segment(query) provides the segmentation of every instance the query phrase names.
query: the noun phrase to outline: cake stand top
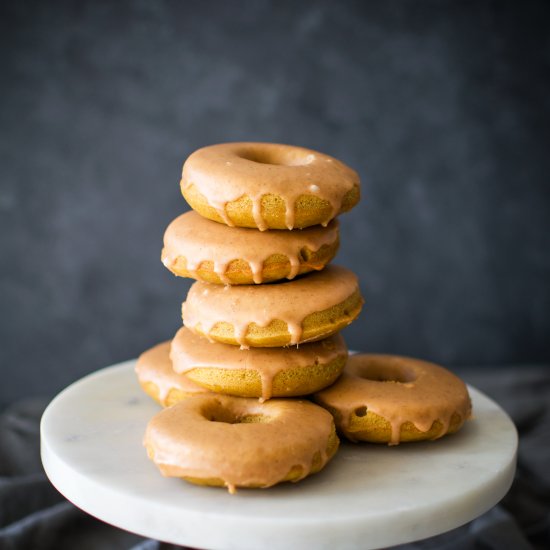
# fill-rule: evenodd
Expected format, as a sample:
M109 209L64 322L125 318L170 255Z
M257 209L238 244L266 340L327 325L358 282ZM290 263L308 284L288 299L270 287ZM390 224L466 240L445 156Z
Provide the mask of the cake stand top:
M42 460L47 474L56 488L78 507L103 521L144 536L191 547L226 550L233 549L380 548L433 536L464 524L486 511L500 500L510 487L515 472L517 435L514 425L502 409L479 391L470 387L475 417L458 433L435 442L404 444L395 447L343 443L337 455L322 472L295 484L288 483L264 490L239 490L235 496L222 489L195 486L177 479L163 478L146 455L142 439L147 422L160 408L140 390L133 371L133 360L96 372L71 385L55 398L44 413L41 426Z

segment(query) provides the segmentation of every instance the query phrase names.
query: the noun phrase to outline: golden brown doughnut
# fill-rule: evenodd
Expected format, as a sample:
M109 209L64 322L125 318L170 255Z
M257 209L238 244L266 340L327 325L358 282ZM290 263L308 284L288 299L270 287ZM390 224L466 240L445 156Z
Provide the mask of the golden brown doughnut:
M314 400L333 414L338 430L352 441L365 441L395 445L401 442L436 439L448 433L455 433L471 415L471 402L466 385L456 376L441 366L411 358L387 355L359 354L350 356L343 374L334 385L314 394Z
M135 368L138 380L144 392L164 407L169 406L181 400L194 395L208 393L208 390L194 382L185 375L174 372L170 358L170 340L157 345L142 353L138 359Z
M196 484L227 487L230 492L235 492L236 487L265 488L284 481L298 481L322 469L338 449L338 440L331 415L325 410L310 402L291 399L274 399L261 403L254 399L218 395L192 397L163 410L151 419L147 427L143 442L149 455L164 476L179 477Z
M326 227L316 226L298 231L288 231L276 230L260 232L255 229L225 226L202 217L196 213L191 211L176 218L168 227L164 236L164 246L161 257L164 265L176 275L219 284L256 284L275 281L286 278L291 280L297 275L324 268L337 252L339 242L338 221L334 220Z
M253 286L222 286L198 281L193 284L182 307L183 320L186 327L198 334L219 342L246 347L277 347L298 344L323 339L337 332L349 324L359 315L363 302L355 273L342 267L329 265L326 269L297 278L292 281Z
M302 228L320 224L325 225L340 213L351 209L360 199L359 177L356 172L335 158L313 150L289 145L250 142L246 143L227 143L205 147L194 152L186 161L183 167L181 185L182 194L193 209L206 218L232 226L255 227L261 230Z
M307 395L332 384L340 374L346 362L347 356L347 348L343 339L339 334L320 341L289 348L252 348L248 350L242 350L238 347L216 342L210 343L183 326L176 334L172 342L170 353L174 371L184 374L198 384L214 392L245 397L258 397L264 400L273 397L291 397Z

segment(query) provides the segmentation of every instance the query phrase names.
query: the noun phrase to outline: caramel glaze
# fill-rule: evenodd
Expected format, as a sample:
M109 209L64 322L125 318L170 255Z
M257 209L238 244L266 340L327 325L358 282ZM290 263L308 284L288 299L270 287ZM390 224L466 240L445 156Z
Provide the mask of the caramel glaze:
M299 479L306 477L311 471L315 455L321 458L323 467L330 458L327 453L328 442L333 429L333 419L327 411L309 402L291 399L274 399L261 404L256 399L224 396L202 396L198 395L179 403L162 411L152 418L147 427L144 442L149 454L164 476L181 477L203 480L220 479L232 493L237 486L252 487L269 487L283 480L294 466L300 467Z
M273 230L262 232L247 228L230 228L207 219L191 211L176 218L168 227L164 236L164 248L162 252L162 261L169 269L181 255L187 259L187 270L195 273L203 261L213 261L214 270L224 284L231 284L224 274L231 260L242 259L248 263L252 272L255 284L263 283L262 274L264 261L271 255L279 254L288 257L290 264L290 271L287 278L292 279L297 275L300 268L300 253L305 247L314 253L324 245L334 244L338 239L338 222L334 219L326 228L315 226L298 231Z
M341 303L358 290L358 282L355 273L342 267L331 265L321 271L310 274L288 282L274 283L257 286L250 285L224 286L198 281L192 285L182 308L183 322L192 332L199 323L202 330L207 335L218 322L228 322L234 326L236 340L243 349L247 349L246 336L249 325L253 323L261 327L265 327L275 320L286 321L291 338L290 345L301 343L302 322L310 314L327 309Z
M142 353L138 359L135 368L138 379L140 383L149 382L154 384L158 387L160 401L164 401L172 389L177 389L187 394L204 393L208 391L182 374L178 374L173 370L170 358L170 350L171 342L167 341L159 344Z
M323 225L327 225L340 211L344 195L355 186L359 186L359 177L355 171L333 157L309 149L287 145L268 143L226 143L202 148L190 155L183 166L181 186L185 188L194 185L225 222L229 226L233 225L226 212L225 205L246 195L252 200L254 221L261 231L268 229L261 215L261 199L263 195L272 194L282 197L286 206L286 227L293 230L296 199L303 195L311 195L330 203L331 211Z
M248 350L242 350L237 347L216 342L210 343L183 326L176 334L172 342L170 354L175 372L183 374L197 368L206 367L211 367L223 369L250 369L258 372L262 382L262 402L271 398L273 380L277 374L285 370L328 363L339 356L347 356L347 350L343 337L338 334L321 341L305 344L297 348L252 348Z
M353 441L353 432L349 431L350 420L353 414L362 409L361 416L370 411L388 421L391 426L391 436L390 445L399 444L401 427L407 421L412 423L419 431L428 432L435 421L439 421L442 426L435 439L447 433L453 414L458 414L463 422L471 416L471 402L466 385L456 376L445 368L423 361L405 357L386 355L359 354L350 356L344 372L334 385L315 394L314 398L316 402L337 412L336 424L340 431Z

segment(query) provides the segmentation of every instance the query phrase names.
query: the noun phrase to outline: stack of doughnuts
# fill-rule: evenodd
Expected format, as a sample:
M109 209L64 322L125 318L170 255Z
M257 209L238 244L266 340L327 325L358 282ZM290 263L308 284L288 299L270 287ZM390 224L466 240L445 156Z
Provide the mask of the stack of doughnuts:
M382 441L388 443L435 437L457 430L469 415L469 399L464 385L453 375L435 387L449 395L459 395L459 399L443 399L443 405L417 414L389 414L378 395L371 403L363 399L362 383L390 382L402 390L429 371L428 384L439 367L420 362L411 367L406 359L383 356L356 356L348 362L348 349L339 331L359 316L363 303L356 275L347 269L329 264L340 246L338 216L359 202L360 190L358 174L333 157L302 147L263 143L231 143L206 147L193 153L184 164L180 191L193 209L172 221L165 232L161 261L174 275L196 279L182 307L183 325L171 340L142 353L135 368L142 389L165 408L150 421L143 441L148 453L163 475L179 477L196 484L227 487L233 493L236 487L268 487L283 481L297 481L324 468L340 445L335 429L352 441ZM391 374L383 373L389 363Z
M161 343L141 355L135 368L143 390L166 408L149 422L144 441L149 454L163 474L206 485L224 485L232 491L237 487L267 487L286 480L296 481L321 469L335 453L339 444L331 413L304 398L333 384L343 371L349 352L339 331L357 318L363 303L356 275L342 267L328 265L336 253L340 242L337 215L353 207L359 200L359 179L356 172L336 159L306 148L264 143L233 143L206 147L193 153L184 164L180 190L193 209L172 221L166 230L161 258L164 265L176 275L195 279L182 308L183 325L170 342Z

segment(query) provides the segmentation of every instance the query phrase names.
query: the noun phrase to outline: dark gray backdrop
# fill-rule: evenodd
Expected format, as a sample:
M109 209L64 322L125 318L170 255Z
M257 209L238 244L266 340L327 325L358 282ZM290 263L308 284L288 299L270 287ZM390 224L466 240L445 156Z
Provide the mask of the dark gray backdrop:
M134 356L156 342L171 336L180 323L180 305L190 284L169 274L159 261L163 230L171 219L187 208L177 189L181 165L191 151L209 143L239 140L262 140L302 144L337 156L358 170L364 182L362 204L342 218L342 245L338 260L358 273L367 302L363 315L345 334L352 348L415 355L452 365L550 361L549 149L550 95L549 2L274 2L257 0L225 2L3 2L0 11L0 294L0 362L3 372L0 402L8 402L27 394L52 393L85 373Z

